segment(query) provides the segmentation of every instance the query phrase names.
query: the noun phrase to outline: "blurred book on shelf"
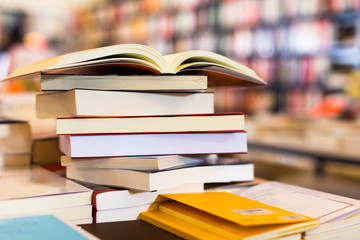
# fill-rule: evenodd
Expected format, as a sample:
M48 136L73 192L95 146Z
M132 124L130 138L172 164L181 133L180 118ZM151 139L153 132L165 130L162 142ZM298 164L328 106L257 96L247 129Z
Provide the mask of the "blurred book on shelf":
M31 164L32 146L33 141L31 128L29 123L24 121L4 120L0 120L0 167L13 166L28 166Z

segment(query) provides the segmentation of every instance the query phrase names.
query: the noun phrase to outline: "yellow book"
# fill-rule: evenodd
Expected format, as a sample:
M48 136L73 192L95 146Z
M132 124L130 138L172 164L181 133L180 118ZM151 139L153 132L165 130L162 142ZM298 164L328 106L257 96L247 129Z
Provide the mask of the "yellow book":
M200 50L194 50L182 52L164 56L154 49L144 45L136 44L120 44L110 46L70 53L53 58L33 63L20 67L10 74L7 79L18 79L24 77L40 76L38 74L74 74L97 75L111 74L118 75L154 75L165 74L172 75L176 74L191 75L206 75L208 78L208 87L227 86L245 86L264 85L265 83L253 70L241 64L222 55L213 52Z
M140 218L157 226L180 236L189 235L194 239L208 239L199 232L205 231L220 237L227 239L245 239L249 240L262 239L269 239L299 233L315 228L318 224L317 220L309 217L294 213L278 208L232 194L224 192L207 192L204 193L166 194L160 195L169 199L169 201L159 205L157 211L140 213ZM197 228L193 228L183 227L185 223Z

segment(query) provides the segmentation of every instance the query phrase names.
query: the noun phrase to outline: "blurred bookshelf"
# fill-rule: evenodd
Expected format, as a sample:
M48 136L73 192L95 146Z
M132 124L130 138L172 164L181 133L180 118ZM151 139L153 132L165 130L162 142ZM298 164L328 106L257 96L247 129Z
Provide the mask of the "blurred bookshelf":
M253 0L235 1L195 0L191 1L185 0L171 1L157 0L116 1L108 0L73 13L72 31L79 34L77 49L84 49L120 43L141 43L151 46L163 54L195 49L200 49L214 51L232 58L252 68L269 83L268 87L255 89L217 89L217 110L222 111L246 111L249 115L261 108L267 108L272 112L282 112L301 117L309 115L310 109L320 102L329 91L327 80L335 70L346 74L360 68L359 2L354 0L295 0L291 1L279 0ZM254 103L263 103L269 101L265 106L259 106Z

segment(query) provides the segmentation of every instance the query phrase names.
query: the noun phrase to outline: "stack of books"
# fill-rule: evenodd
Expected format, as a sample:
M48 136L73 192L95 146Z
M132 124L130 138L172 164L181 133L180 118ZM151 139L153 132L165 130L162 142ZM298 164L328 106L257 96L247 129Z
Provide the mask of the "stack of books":
M253 180L253 164L245 161L206 164L194 156L216 154L247 153L247 145L243 113L214 113L214 94L209 88L229 86L258 86L266 84L252 70L223 56L211 52L201 51L192 51L163 56L153 49L146 46L134 44L123 44L72 53L22 67L13 72L7 79L14 79L26 76L37 76L41 78L42 94L37 95L36 108L38 118L56 118L60 149L66 155L61 158L62 165L66 166L66 174L68 178L80 181L147 192L152 191L165 191L187 184L193 190L193 184L217 182L249 181Z
M63 177L55 173L38 166L26 166L18 167L5 167L0 170L0 218L10 215L19 214L34 214L53 213L74 224L79 224L92 223L92 201L91 203L92 190L88 188Z
M29 166L31 163L32 141L31 127L28 122L21 121L7 120L0 120L0 167L19 166Z

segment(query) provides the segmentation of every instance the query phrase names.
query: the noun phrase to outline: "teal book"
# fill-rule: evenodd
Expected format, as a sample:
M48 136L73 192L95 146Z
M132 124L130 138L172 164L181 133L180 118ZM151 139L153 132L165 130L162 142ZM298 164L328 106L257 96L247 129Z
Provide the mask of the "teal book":
M70 239L74 240L97 239L97 238L85 231L75 225L71 225L62 220L54 215L50 214L45 214L43 215L37 215L21 216L5 218L0 219L0 239L24 240L26 239L49 240L47 239L57 240Z

